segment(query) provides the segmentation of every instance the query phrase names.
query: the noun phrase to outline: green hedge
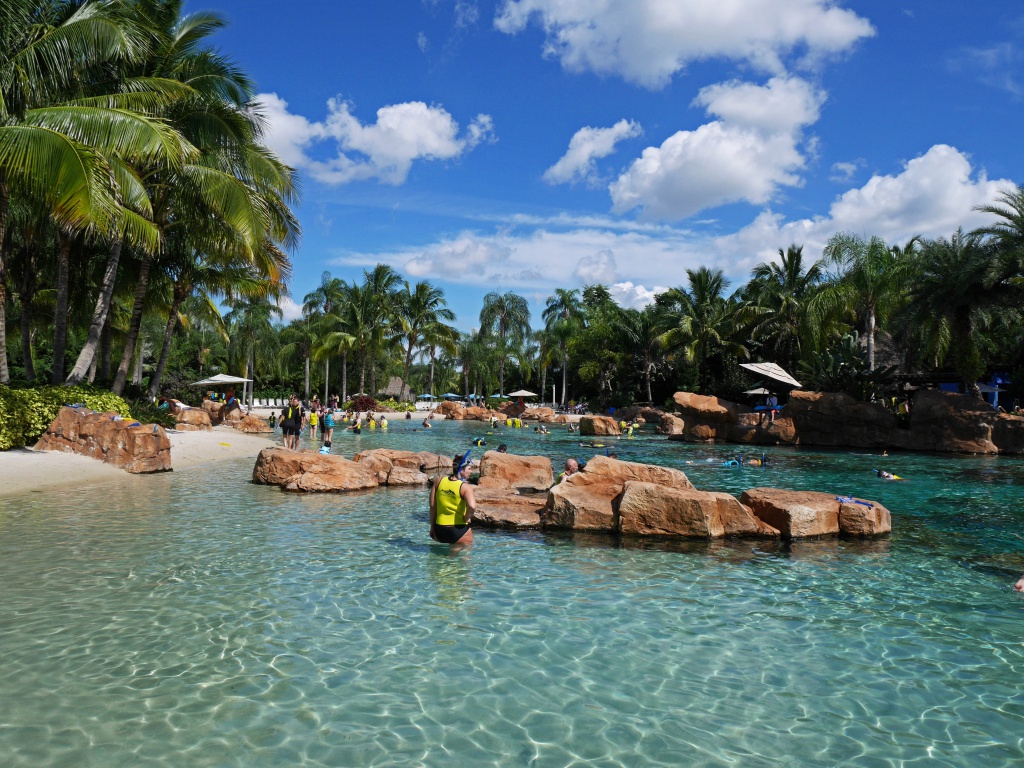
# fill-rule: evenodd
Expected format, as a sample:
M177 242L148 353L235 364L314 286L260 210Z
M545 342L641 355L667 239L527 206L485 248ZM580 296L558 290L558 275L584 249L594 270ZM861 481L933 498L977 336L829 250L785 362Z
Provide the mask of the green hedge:
M0 450L7 450L35 443L56 417L61 408L67 404L82 404L97 412L114 411L127 418L131 417L129 406L123 399L106 390L88 386L44 386L24 388L16 388L0 385Z

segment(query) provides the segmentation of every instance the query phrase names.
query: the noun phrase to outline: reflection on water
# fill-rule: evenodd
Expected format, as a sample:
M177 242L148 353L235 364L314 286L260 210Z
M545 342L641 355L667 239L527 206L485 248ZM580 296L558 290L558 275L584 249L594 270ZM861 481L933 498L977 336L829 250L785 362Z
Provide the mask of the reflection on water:
M1021 758L1024 601L1008 587L1024 568L1020 495L1024 463L1017 459L773 450L768 468L724 469L736 446L690 446L644 436L614 445L623 458L646 459L683 469L698 487L737 493L756 484L813 489L877 499L894 513L892 538L698 542L610 537L593 533L479 532L473 545L456 553L429 540L424 490L390 489L351 495L295 495L249 484L247 463L175 474L0 503L0 751L6 765L360 766L387 765L770 765L782 756L793 765L1019 765ZM344 452L387 445L453 454L487 429L473 424L444 424L417 434L398 421L387 435L344 436L334 446ZM506 431L499 438L520 453L541 452L559 462L582 451L569 435ZM872 473L882 459L907 482L879 483Z

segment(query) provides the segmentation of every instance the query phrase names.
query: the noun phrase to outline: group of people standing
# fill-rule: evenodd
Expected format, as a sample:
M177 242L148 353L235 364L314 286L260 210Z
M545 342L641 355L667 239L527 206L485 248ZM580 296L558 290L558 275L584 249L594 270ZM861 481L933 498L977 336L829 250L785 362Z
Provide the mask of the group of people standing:
M326 454L331 452L334 431L338 420L335 397L331 398L326 406L314 397L308 412L296 393L292 393L286 407L280 411L280 416L272 413L268 422L272 428L280 428L283 436L283 447L298 451L299 435L308 428L311 440L316 441L320 429L322 444L319 452ZM347 430L359 435L364 429L387 431L388 425L387 415L368 412L364 415L355 411L350 411L340 417L341 421L348 422Z

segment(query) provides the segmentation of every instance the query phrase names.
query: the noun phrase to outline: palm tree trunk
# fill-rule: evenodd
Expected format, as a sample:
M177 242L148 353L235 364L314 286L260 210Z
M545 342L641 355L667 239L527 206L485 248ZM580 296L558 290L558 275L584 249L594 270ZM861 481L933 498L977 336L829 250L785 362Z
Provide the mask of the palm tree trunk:
M562 368L563 372L562 389L562 406L564 409L567 405L568 389L567 385L568 361L568 356L563 354L563 363Z
M113 394L122 395L124 388L140 331L143 311L143 305L148 285L148 279L152 258L149 254L144 254L141 265L140 273L136 289L132 315L125 343L124 351L112 387Z
M141 385L143 372L143 361L145 349L145 337L140 334L138 342L136 345L136 350L134 368L132 378L132 385Z
M348 398L347 397L347 351L342 352L342 402L346 402Z
M185 297L184 292L176 290L165 329L164 339L159 360L148 388L149 398L156 398L169 355L173 333L178 321L178 310Z
M73 240L72 236L59 230L57 237L58 247L58 267L56 289L56 303L54 319L53 364L50 381L51 385L58 385L64 380L65 353L67 336L70 250Z
M404 400L409 371L411 366L411 362L413 346L413 342L410 338L404 366L400 391L399 396L399 401Z
M540 402L543 403L544 401L544 397L546 381L546 375L547 367L541 363L541 385Z
M20 321L22 356L25 375L28 381L34 381L36 376L32 354L31 317L31 307L34 298L36 277L31 253L28 253L26 259L26 268L22 277L19 293L21 304L21 317Z
M100 344L100 364L99 375L103 381L109 381L110 377L112 350L112 319L111 314L109 311L104 323Z
M6 171L0 167L0 384L6 384L10 382L10 377L7 359L6 328L6 279L7 265L5 247L9 209L9 193Z
M310 356L306 355L304 359L304 387L305 399L309 400L310 380Z
M328 401L329 381L329 373L330 369L329 360L328 356L325 360L325 371L324 394L323 402L325 403ZM308 388L307 390L307 400L308 398Z
M360 384L360 388L359 389L360 393L365 394L366 367L367 361L367 356L366 351L364 348L361 352Z
M429 393L433 396L434 390L435 359L435 351L432 347L431 351L430 372L430 380Z
M98 364L98 355L94 355L93 360L90 366L87 376L87 380L89 384L93 384L95 380L97 372Z
M112 245L98 295L91 321L86 342L78 357L76 363L65 384L72 385L79 384L90 369L94 369L93 363L96 359L101 334L105 325L109 312L122 245L121 241L117 240Z
M645 369L645 379L648 403L650 403L653 407L653 399L651 385L651 370L650 365L647 365Z
M375 344L371 349L370 376L370 380L371 392L366 394L375 399L377 395L377 348Z
M875 370L875 339L876 321L874 308L869 306L867 320L867 345L869 368L870 372Z

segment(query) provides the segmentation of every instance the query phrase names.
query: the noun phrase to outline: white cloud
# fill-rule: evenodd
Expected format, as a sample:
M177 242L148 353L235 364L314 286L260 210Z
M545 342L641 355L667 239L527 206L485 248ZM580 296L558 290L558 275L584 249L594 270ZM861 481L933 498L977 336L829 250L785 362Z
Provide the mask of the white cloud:
M613 251L607 249L603 249L593 256L584 256L579 259L573 275L585 284L611 284L618 279L617 267Z
M288 296L283 296L278 299L277 304L278 308L282 311L282 321L286 323L296 319L302 316L302 306L294 301Z
M550 293L553 286L578 287L591 282L604 282L622 306L642 306L667 287L686 285L686 270L704 266L721 270L737 286L749 280L751 269L760 263L777 258L777 251L793 243L804 246L805 255L816 260L830 237L840 231L879 236L891 243L903 243L915 234L927 237L948 236L959 227L969 230L992 220L973 208L994 201L999 192L1013 187L1009 180L988 180L983 170L972 169L969 158L951 146L937 145L921 156L906 162L898 173L873 176L868 182L837 197L826 215L790 221L780 214L765 209L743 229L722 235L663 225L639 230L623 230L568 218L509 217L505 222L494 221L494 233L465 232L427 246L387 252L342 253L335 263L347 266L369 267L386 262L413 278L437 280L443 283Z
M352 113L352 104L338 99L329 99L326 121L313 122L288 110L288 104L275 93L257 96L268 125L266 143L289 165L308 172L316 179L327 184L343 184L354 181L376 179L383 183L399 185L406 181L413 162L420 160L449 160L457 158L493 136L493 122L489 115L482 114L473 119L464 134L460 136L460 126L445 109L420 102L410 102L382 107L377 111L375 124L362 124ZM326 143L328 156L333 151L335 156L322 159L314 156L312 150Z
M859 160L855 162L837 162L832 165L831 170L830 180L837 183L847 183L851 181L854 175L864 162Z
M959 227L970 230L991 222L991 216L974 210L978 206L992 203L1000 192L1013 188L1011 180L989 180L983 170L974 173L968 157L949 145L935 145L923 155L905 163L901 172L894 175L875 175L863 186L849 190L834 201L827 216L787 222L778 214L765 210L748 226L733 234L718 238L710 247L729 273L744 281L753 266L777 255L777 250L793 243L804 245L805 254L818 258L830 237L838 232L850 232L868 237L876 235L893 244L902 244L915 235L927 237L949 236Z
M614 211L621 213L640 207L646 218L680 220L706 209L733 202L744 201L759 205L769 202L779 186L798 186L803 182L798 174L807 163L801 149L802 127L817 120L825 95L800 78L776 77L763 86L734 81L706 87L694 101L721 118L691 131L679 131L664 141L660 147L648 147L609 188Z
M576 132L571 139L566 153L544 173L544 179L551 184L558 184L594 180L596 176L596 159L606 157L614 152L616 144L620 141L641 135L642 129L638 122L622 119L610 128L585 127Z
M462 28L475 25L479 19L479 8L475 3L467 2L457 2L455 6L455 23L457 28Z
M534 20L546 31L545 55L559 59L566 70L612 74L649 88L661 88L690 62L717 58L746 63L762 71L779 73L785 70L784 61L796 54L808 62L847 51L859 40L875 34L870 23L853 12L835 6L830 0L611 0L506 0L495 17L495 27L505 33L518 34Z
M609 286L609 292L613 299L622 307L640 309L653 303L657 294L668 290L668 286L659 286L649 289L641 285L635 285L629 281L618 283Z
M429 40L424 32L420 31L417 35L417 45L422 53L426 53L429 48Z

